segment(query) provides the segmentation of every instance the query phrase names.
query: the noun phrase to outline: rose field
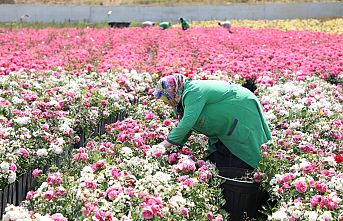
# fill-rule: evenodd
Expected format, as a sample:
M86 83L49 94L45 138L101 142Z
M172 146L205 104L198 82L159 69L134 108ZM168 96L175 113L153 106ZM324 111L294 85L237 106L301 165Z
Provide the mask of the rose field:
M148 28L134 27L119 29L103 27L99 28L0 28L0 210L4 221L52 220L57 221L75 220L118 221L161 220L205 220L214 221L227 220L230 214L221 208L225 202L221 189L222 181L215 166L204 160L204 154L207 148L207 137L194 133L184 147L165 149L158 144L164 140L172 128L178 123L171 109L153 97L155 83L162 76L180 72L191 79L211 80L219 79L241 84L248 82L257 85L255 93L260 100L273 137L271 141L261 146L262 160L257 169L243 178L258 183L260 188L268 192L272 203L264 206L260 220L307 220L314 221L343 220L343 36L343 19L326 20L248 21L233 21L232 35L224 28L215 26L216 21L192 22L189 30L183 31L177 24L165 30L154 27ZM24 176L29 176L34 186L26 192L21 189ZM23 201L13 195L15 190L22 191Z

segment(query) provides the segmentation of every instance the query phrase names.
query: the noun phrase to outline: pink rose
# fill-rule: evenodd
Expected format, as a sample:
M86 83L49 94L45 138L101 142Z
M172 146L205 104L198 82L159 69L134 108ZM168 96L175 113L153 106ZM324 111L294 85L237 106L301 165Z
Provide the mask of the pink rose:
M41 175L42 171L43 170L38 169L34 169L32 173L32 176L35 178L39 177Z
M35 191L32 191L32 190L28 192L26 196L26 200L30 201L31 200L32 200L35 193Z
M17 170L17 166L13 163L11 163L9 167L9 171L10 170L14 172Z
M100 102L103 107L106 107L108 105L108 101L106 100L101 100Z
M46 191L43 195L43 198L50 200L56 197L54 190L50 190Z
M154 214L152 208L149 206L147 206L142 209L142 214L143 218L148 220L153 218L154 216Z
M206 163L204 160L199 160L198 159L197 164L199 168L203 167Z
M154 157L157 158L163 155L163 151L159 150L158 151L154 153Z
M189 215L189 210L186 208L181 208L180 210L180 214L185 217L188 217Z
M292 130L290 129L286 129L284 132L285 135L288 135L292 133Z
M113 187L109 187L106 191L106 193L109 199L112 200L118 196L123 190L124 189L120 186L111 186Z
M41 128L46 131L49 129L49 125L48 124L44 124L40 126L42 127Z
M54 221L67 221L69 220L62 215L63 214L57 213L50 216L50 218Z
M111 171L111 174L114 179L116 179L122 175L121 171L119 169L115 168L114 167Z
M29 152L24 148L19 148L19 154L24 157L28 157L29 156Z
M168 163L171 164L175 163L177 160L178 154L177 153L173 153L169 155L168 158Z
M94 189L94 191L97 187L97 184L95 182L89 181L85 181L85 185L87 188Z
M171 125L171 121L169 120L165 120L163 123L164 126L168 126Z
M207 219L211 220L212 218L213 220L213 214L210 210L207 214Z
M299 193L303 193L306 192L307 188L307 186L305 182L303 181L296 181L295 184L295 188Z

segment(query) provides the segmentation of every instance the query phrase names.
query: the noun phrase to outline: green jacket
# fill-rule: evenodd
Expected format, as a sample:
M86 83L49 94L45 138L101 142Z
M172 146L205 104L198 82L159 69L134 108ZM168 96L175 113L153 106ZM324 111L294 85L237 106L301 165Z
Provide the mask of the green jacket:
M184 19L182 23L181 23L183 31L184 30L191 28L190 27L190 26L187 20Z
M159 22L159 27L163 29L166 29L170 27L172 25L168 22L161 22L160 24Z
M209 80L194 80L185 82L181 100L184 110L184 114L178 125L169 134L167 140L173 144L183 146L193 131L204 134L209 137L209 147L206 153L210 154L216 150L215 143L219 140L235 155L250 165L255 168L261 159L260 155L261 151L260 146L264 143L271 139L270 130L263 114L261 106L257 97L246 88L228 82Z

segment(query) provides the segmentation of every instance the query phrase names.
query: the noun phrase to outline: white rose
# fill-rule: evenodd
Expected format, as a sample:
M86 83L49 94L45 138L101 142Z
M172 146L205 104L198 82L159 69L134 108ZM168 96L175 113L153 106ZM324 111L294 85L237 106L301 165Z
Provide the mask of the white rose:
M3 217L3 221L32 221L29 214L27 210L21 207L17 207L13 205L9 205L5 210L5 214Z
M100 174L97 178L97 183L101 184L102 183L106 180L105 179L104 174Z
M124 147L120 148L120 155L121 153L124 157L129 158L131 157L133 153L131 148L127 147Z
M54 153L59 155L60 154L63 152L63 148L60 146L55 144L51 144L50 146Z
M37 156L42 157L47 156L48 155L48 151L45 149L38 149L37 152Z
M325 221L329 220L332 220L333 219L330 211L326 211L321 215L319 216L318 220L327 220Z
M14 183L16 179L16 173L12 171L9 171L8 180L9 183Z
M305 217L308 217L308 221L316 221L318 216L318 213L315 211L306 211L304 214Z
M287 215L285 211L277 211L273 213L271 219L274 220L286 221L289 220Z
M178 211L179 208L182 207L186 204L186 199L184 198L180 195L176 195L176 196L171 197L169 201L169 202L175 210L176 211Z
M48 215L42 216L41 214L35 213L34 215L35 219L33 220L38 221L52 221L52 220L51 217L50 219Z
M8 173L10 164L6 162L2 162L0 165L1 170L5 173Z
M330 156L326 158L326 160L330 166L336 166L337 164L334 158L335 157Z
M12 103L16 104L20 104L24 102L24 100L19 98L15 96L15 97L12 98Z

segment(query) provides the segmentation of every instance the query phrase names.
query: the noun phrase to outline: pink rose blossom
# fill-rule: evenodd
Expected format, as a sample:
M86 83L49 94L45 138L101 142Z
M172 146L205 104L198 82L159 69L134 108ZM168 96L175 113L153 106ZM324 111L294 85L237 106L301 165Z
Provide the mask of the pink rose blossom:
M296 181L295 184L295 188L299 193L303 193L306 192L307 188L307 186L305 182L303 181Z
M147 206L143 208L142 211L142 217L145 219L150 220L148 219L153 219L154 215L153 211L151 207L152 206Z
M29 156L29 152L24 148L19 148L19 154L24 157L25 157L25 158Z
M212 220L214 216L212 212L210 210L207 214L207 219Z
M13 163L11 163L9 167L9 171L10 170L14 172L17 170L17 166Z
M41 175L42 171L43 170L38 169L34 169L32 173L32 176L35 178L39 177Z
M54 221L67 221L69 220L62 215L63 214L57 213L50 216L50 218Z
M188 209L183 207L183 208L180 209L180 214L185 217L188 218L189 214L189 210Z
M56 198L56 194L54 190L49 190L43 193L43 198L48 199L46 200L50 200Z

